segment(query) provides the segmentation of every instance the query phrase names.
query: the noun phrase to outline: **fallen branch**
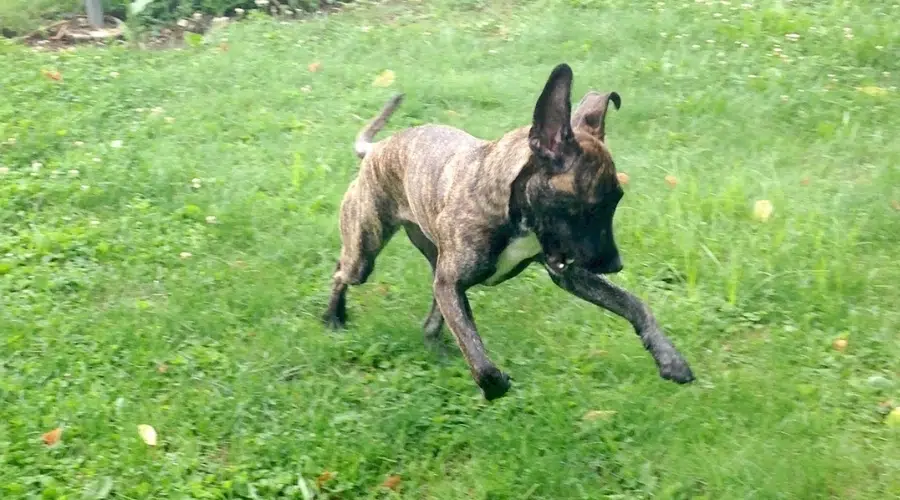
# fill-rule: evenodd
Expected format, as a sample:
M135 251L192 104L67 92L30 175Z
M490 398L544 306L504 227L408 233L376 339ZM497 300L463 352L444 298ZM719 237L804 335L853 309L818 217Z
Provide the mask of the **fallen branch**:
M55 28L59 26L68 24L72 20L62 20L53 23L49 25L39 28L25 35L20 36L12 39L15 41L20 41L30 39L47 31Z

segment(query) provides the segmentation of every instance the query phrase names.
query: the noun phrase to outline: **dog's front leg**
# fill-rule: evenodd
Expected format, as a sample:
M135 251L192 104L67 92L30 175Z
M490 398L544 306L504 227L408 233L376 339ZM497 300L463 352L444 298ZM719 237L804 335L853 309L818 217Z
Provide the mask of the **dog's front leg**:
M552 279L557 285L578 297L608 310L630 322L646 348L654 358L662 378L681 383L688 383L695 380L690 367L672 343L662 331L651 311L640 299L604 278L577 267L573 267L559 273L548 267L548 271Z
M503 397L510 387L509 377L498 369L488 357L485 352L483 343L476 329L472 312L465 294L466 288L460 280L449 273L442 273L439 268L434 281L434 297L447 325L452 333L469 366L472 376L488 401Z

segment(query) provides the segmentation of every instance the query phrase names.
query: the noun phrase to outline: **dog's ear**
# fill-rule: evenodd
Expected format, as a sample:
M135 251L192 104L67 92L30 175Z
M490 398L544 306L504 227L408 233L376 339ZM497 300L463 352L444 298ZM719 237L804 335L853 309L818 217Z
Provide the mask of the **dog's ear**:
M571 111L571 88L574 74L568 64L563 63L553 69L537 102L534 110L532 127L529 133L529 144L534 154L555 162L561 158L573 140L573 134L570 121Z
M618 111L621 107L621 98L616 92L612 92L604 94L593 91L586 94L579 103L572 117L572 125L573 129L580 129L593 135L602 141L605 141L605 119L610 100Z

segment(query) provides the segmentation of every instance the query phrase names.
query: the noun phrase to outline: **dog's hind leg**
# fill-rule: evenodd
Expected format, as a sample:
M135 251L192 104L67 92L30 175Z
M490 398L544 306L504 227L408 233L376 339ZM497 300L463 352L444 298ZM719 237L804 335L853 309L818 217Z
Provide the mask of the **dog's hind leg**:
M333 275L331 295L328 306L321 319L332 329L344 328L347 318L346 309L346 295L348 286L357 286L365 283L373 271L376 258L398 228L392 217L385 214L377 196L360 190L358 183L353 183L341 205L340 218L340 228L342 244L340 257Z
M344 328L347 320L346 307L346 293L348 284L337 277L340 275L341 265L339 261L335 267L331 293L328 306L325 313L322 317L323 322L332 330L336 330Z
M404 225L408 238L413 244L426 258L430 265L433 278L436 265L438 252L436 247L415 224L410 223ZM432 294L432 302L430 310L423 324L426 343L435 347L440 345L444 320L436 301Z

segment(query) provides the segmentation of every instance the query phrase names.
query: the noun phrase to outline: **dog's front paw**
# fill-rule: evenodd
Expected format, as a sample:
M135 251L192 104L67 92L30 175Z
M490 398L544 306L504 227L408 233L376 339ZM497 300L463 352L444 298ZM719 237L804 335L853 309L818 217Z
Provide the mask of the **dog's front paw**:
M485 369L480 370L477 376L476 381L478 385L481 389L486 400L491 401L499 398L505 395L511 387L510 379L508 375L504 373L494 366L491 366Z
M695 378L689 366L685 360L678 356L669 359L659 364L659 370L660 376L664 379L673 381L680 384L686 384L694 381Z

